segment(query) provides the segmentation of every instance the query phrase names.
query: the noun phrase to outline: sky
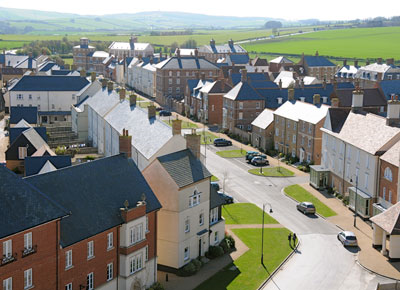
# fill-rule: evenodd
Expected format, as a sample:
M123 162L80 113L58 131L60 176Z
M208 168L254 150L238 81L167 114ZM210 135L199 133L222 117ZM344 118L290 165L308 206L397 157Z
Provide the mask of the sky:
M263 17L280 18L288 20L294 20L315 18L322 20L344 20L372 18L379 16L389 17L391 16L400 15L400 0L394 0L374 1L368 0L336 0L332 1L312 0L286 0L282 2L278 1L264 0L254 0L250 2L245 2L237 0L232 1L220 0L202 0L198 1L166 0L137 1L127 0L115 0L111 1L99 0L94 1L76 0L61 1L53 0L20 0L16 1L4 0L0 0L0 7L18 8L81 14L92 15L98 15L122 13L133 13L147 11L174 11L196 13L212 15L229 16Z

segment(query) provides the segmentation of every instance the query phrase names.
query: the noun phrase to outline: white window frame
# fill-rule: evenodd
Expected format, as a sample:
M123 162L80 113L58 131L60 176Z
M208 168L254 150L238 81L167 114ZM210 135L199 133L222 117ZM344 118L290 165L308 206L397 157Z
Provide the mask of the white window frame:
M87 290L93 290L94 288L94 273L92 272L88 274L87 277Z
M218 221L219 209L220 208L216 207L210 210L210 224L213 224L217 222Z
M279 136L279 128L276 128L275 131L275 135L278 136Z
M218 233L218 231L215 231L214 238L214 244L218 244L219 240Z
M25 289L29 288L33 286L33 279L32 268L25 270L24 273L24 289Z
M113 232L111 232L107 234L107 250L109 250L113 248Z
M190 249L189 247L185 247L184 250L184 261L186 261L190 259Z
M296 134L293 134L292 143L295 144L296 144Z
M18 148L18 158L21 159L25 159L26 156L27 158L27 147L23 146L19 147Z
M392 172L390 168L388 167L386 167L384 171L384 178L391 182L392 182L393 178Z
M366 168L369 169L370 163L369 158L370 160L369 155L370 154L366 154Z
M239 120L243 120L243 112L239 112L238 114L238 118Z
M130 245L136 244L144 239L143 230L143 224L141 223L137 225L130 228Z
M72 283L69 283L65 285L65 290L72 290Z
M188 218L186 218L184 226L184 232L186 233L190 232L190 219Z
M364 186L365 189L368 189L369 175L366 173L365 173Z
M109 281L113 279L113 263L109 263L108 265L107 263L107 281Z
M9 258L12 257L12 240L10 239L11 240L7 240L3 242L3 256L5 256L5 258Z
M199 224L200 226L204 225L204 213L200 213L199 218Z
M143 269L143 260L142 253L141 253L134 256L130 259L130 274L133 274L142 269Z
M32 248L32 232L27 232L29 233L24 234L24 249L27 250L31 250Z
M12 277L10 277L8 278L3 280L3 290L12 290Z
M94 257L94 241L89 241L87 244L87 259L90 259Z
M66 257L65 264L65 269L68 269L72 267L73 266L72 255L72 250L68 250L67 252L66 250L65 257Z

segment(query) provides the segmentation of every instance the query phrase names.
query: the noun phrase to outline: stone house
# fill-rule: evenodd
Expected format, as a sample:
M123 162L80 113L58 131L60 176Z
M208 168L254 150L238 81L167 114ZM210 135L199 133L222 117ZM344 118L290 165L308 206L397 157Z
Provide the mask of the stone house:
M273 110L268 109L264 109L264 111L251 123L252 127L252 135L251 139L253 147L262 148L265 150L273 149L274 145L274 117Z
M323 56L319 56L318 52L316 52L315 56L306 56L303 54L301 59L298 64L304 67L305 71L308 76L316 77L317 79L322 80L330 81L335 76L336 72L336 65Z
M232 39L228 41L228 44L218 45L216 45L215 40L211 39L209 45L204 45L200 47L199 46L198 52L199 56L205 57L208 61L215 63L220 59L225 59L230 55L247 55L247 51L241 46L237 44L234 44L234 43Z

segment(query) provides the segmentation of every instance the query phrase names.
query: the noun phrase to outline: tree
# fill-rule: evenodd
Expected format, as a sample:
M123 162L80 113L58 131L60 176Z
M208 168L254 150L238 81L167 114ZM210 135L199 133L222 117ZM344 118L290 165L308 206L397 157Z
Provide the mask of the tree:
M171 45L170 50L171 53L174 53L179 46L177 42L173 42Z
M276 28L280 28L282 27L282 23L279 21L267 21L264 26L265 28L270 29Z
M182 46L180 47L184 48L188 48L193 49L197 47L197 43L196 40L192 39L190 39L186 41L182 44Z

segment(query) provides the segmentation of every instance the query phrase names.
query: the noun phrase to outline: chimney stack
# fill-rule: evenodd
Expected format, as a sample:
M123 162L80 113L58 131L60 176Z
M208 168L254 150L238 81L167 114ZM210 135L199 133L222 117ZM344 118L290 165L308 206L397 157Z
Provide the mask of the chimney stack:
M398 98L398 95L392 95L391 98L392 99L388 101L387 110L387 114L386 125L391 126L400 123L400 102Z
M282 79L279 79L279 83L278 84L280 89L282 89Z
M362 111L363 105L363 101L364 93L360 88L359 83L357 80L355 87L356 85L356 89L353 92L352 101L352 105L351 109L353 113L357 113L361 111Z
M129 100L130 98L130 106L136 106L137 96L136 94L131 94Z
M304 80L302 79L300 80L301 88L304 89Z
M101 81L102 87L103 88L107 87L107 80L106 79L102 79Z
M247 77L247 69L241 69L241 82L247 82L248 78Z
M178 115L176 115L176 119L174 120L172 120L172 127L173 135L181 135L182 124L182 120L180 120L178 119Z
M191 134L186 134L186 141L187 147L194 155L198 160L200 157L200 140L201 136L196 134L196 129L192 129L192 130Z
M370 65L370 61L367 60L366 62L366 66L369 65Z
M205 72L201 72L201 80L204 81L205 81Z
M344 60L343 61L343 66L347 66L347 59L346 59Z
M180 49L178 48L177 47L176 54L179 59L181 57L180 53Z
M390 58L386 60L386 64L389 65L394 65L394 58Z
M228 42L229 46L232 48L234 44L232 39L231 38Z
M91 72L91 82L95 82L96 80L96 72Z
M197 48L194 50L195 54L196 59L198 56L198 50Z
M124 100L126 96L126 92L125 88L121 88L119 91L120 101L123 101Z
M132 156L132 149L131 151L132 145L132 136L129 136L128 130L124 129L123 130L122 136L119 136L119 152L125 154L125 155L127 158L131 158Z
M319 105L320 103L320 98L321 98L319 94L314 94L313 97L313 104L315 105Z
M316 50L315 56L319 56L318 50L317 52Z
M210 40L210 45L211 47L215 47L215 40L213 39Z
M326 85L327 85L326 79L324 79L323 82L323 89L325 90L326 89Z
M80 72L80 76L82 77L86 77L86 72L83 68Z
M148 118L151 119L156 117L156 106L155 108L154 104L152 104L148 106Z
M383 77L383 73L382 72L378 72L377 75L377 82L378 82L382 81Z
M293 101L295 100L294 98L295 90L293 88L289 88L288 91L288 99L289 101Z
M354 66L357 67L358 67L358 60L355 60L354 62Z
M339 98L335 97L331 99L331 107L334 108L338 108L339 106Z
M382 64L383 59L382 58L378 58L377 62L378 64Z
M111 82L110 80L107 84L107 88L109 92L112 92L114 87L112 80Z
M299 88L299 80L300 79L296 78L295 83L295 88Z

